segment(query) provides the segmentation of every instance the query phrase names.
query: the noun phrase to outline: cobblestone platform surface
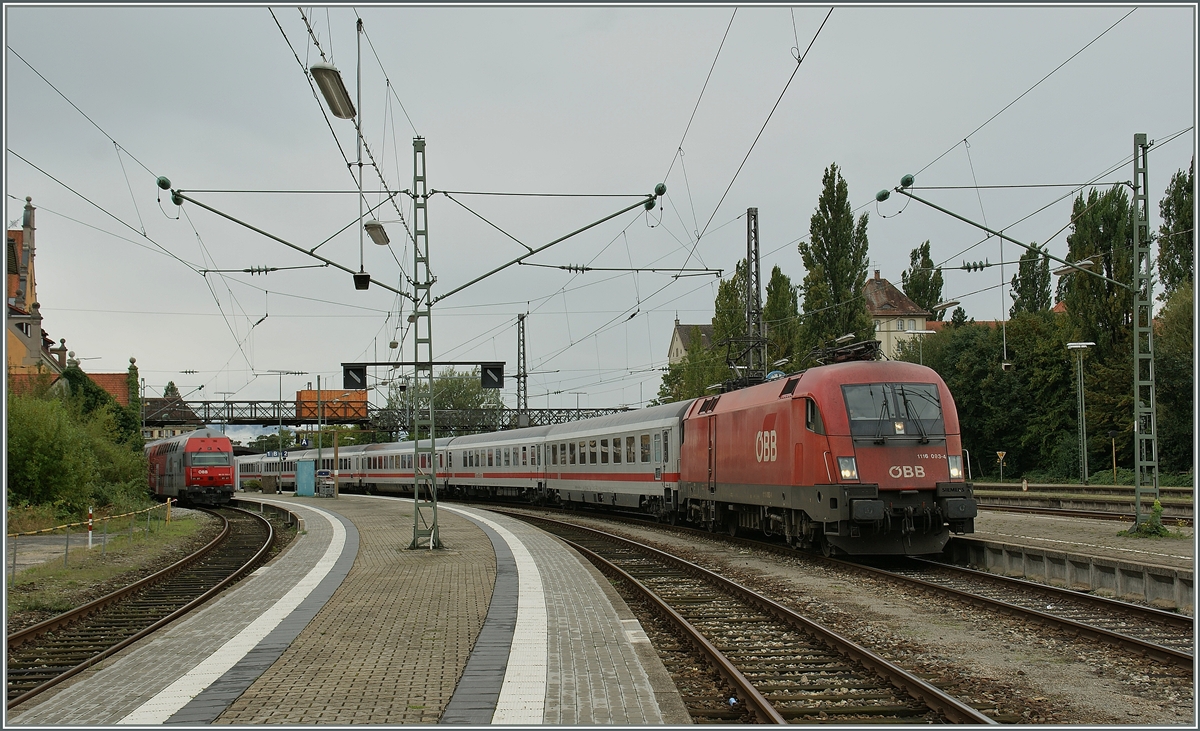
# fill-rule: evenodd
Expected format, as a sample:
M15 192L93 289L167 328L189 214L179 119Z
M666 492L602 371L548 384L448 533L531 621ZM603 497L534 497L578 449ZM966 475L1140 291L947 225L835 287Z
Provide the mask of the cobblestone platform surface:
M196 614L7 715L8 724L104 725L125 724L350 724L463 723L632 724L691 723L679 695L633 615L603 576L556 539L519 521L474 509L439 505L440 550L406 550L412 535L412 501L344 495L335 500L279 495L261 499L288 506L304 517L306 530L284 554Z

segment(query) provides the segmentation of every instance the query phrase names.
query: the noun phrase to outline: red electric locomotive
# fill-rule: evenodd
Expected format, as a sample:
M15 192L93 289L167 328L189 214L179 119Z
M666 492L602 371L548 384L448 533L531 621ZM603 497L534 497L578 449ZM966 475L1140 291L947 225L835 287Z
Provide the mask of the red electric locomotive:
M229 502L234 492L234 465L232 444L226 436L215 430L202 429L151 443L145 446L149 472L149 486L151 493L160 499L174 498L193 504L221 505Z
M953 399L942 379L931 368L899 361L856 361L822 366L756 386L696 400L685 415L679 498L688 520L734 532L739 528L777 535L804 546L820 546L826 554L926 554L939 552L953 533L971 533L977 509L971 485L963 481L960 431Z

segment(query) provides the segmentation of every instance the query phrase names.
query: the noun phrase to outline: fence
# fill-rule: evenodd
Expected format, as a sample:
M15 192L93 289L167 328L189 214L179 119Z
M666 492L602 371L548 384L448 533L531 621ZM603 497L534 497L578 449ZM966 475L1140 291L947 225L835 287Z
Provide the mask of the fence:
M88 550L93 549L93 531L94 519L90 508L88 520L60 525L34 531L5 534L12 549L10 586L15 586L18 546L17 538L47 534L52 534L63 530L64 538L64 568L69 565L70 540L72 528L85 527L88 534ZM178 500L169 499L164 503L141 510L103 517L99 519L103 524L103 537L101 541L102 555L106 555L109 522L117 519L130 518L129 535L132 542L140 515L144 513L146 517L146 534L153 532L153 518L156 511L164 510L165 514L158 520L168 524L171 520L171 505Z

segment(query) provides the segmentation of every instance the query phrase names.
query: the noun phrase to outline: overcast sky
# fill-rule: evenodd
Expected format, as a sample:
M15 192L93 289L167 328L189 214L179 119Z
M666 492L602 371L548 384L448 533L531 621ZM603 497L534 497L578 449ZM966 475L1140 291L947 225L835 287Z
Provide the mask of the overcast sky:
M423 8L362 6L361 122L378 169L363 167L367 204L382 201L380 175L392 191L412 188L413 136L426 138L428 186L437 191L592 194L597 197L432 196L428 206L430 258L437 297L527 251L536 248L619 210L665 181L668 195L653 212L628 212L528 259L537 265L731 270L746 251L745 210L758 207L764 283L776 264L798 284L805 275L796 244L807 236L826 166L839 164L855 207L868 214L872 265L897 286L912 249L928 239L936 262L1017 260L1019 251L943 214L897 196L877 206L874 193L915 172L918 187L1072 184L1131 180L1134 133L1159 141L1148 153L1152 230L1159 224L1157 203L1175 171L1187 168L1195 150L1196 18L1191 7L1106 6L1088 7L836 7L819 33L830 7ZM284 240L318 253L356 271L360 261L353 124L327 115L303 71L324 52L356 94L356 12L346 6L305 10L320 50L296 7L241 7L9 7L5 6L5 216L11 227L28 195L38 208L36 274L45 331L74 350L88 372L120 372L134 356L152 396L173 380L188 398L274 399L281 385L270 369L306 371L281 381L285 396L317 379L340 388L342 362L395 359L388 342L399 339L405 361L414 356L404 325L412 305L381 287L354 291L350 275L333 268L283 269L320 263L188 202L178 209L154 184L160 174L196 199ZM437 360L506 361L510 378L517 369L517 314L526 319L531 407L639 405L657 394L674 321L701 323L711 319L717 277L514 266L435 304L433 336ZM938 204L1064 257L1071 187L926 190ZM944 293L977 319L1000 318L1010 304L997 267L980 273L946 270ZM395 208L379 210L392 244L363 246L364 267L376 280L406 291L414 252ZM411 199L400 196L400 211L411 222ZM266 275L241 272L252 267L282 268ZM515 378L503 392L515 404Z

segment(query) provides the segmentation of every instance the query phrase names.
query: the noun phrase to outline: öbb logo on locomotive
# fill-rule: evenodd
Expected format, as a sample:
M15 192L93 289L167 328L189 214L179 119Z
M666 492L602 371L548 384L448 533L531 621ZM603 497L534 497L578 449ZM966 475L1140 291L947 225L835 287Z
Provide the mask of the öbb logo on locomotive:
M759 463L766 461L773 462L777 460L777 434L775 430L769 430L767 431L759 431L756 435L755 448L756 458Z
M257 454L238 458L238 479L244 484L269 478L282 490L296 489L298 472L306 476L313 469L336 470L340 493L386 493L411 496L417 483L424 495L432 473L439 497L508 500L636 513L671 522L685 521L707 529L775 536L790 544L855 555L938 553L954 534L973 533L977 508L971 484L964 481L960 426L952 395L934 370L911 362L857 360L818 366L771 381L720 394L565 423L438 438L433 443L409 441L340 447L336 457L329 448L293 450L286 460Z

